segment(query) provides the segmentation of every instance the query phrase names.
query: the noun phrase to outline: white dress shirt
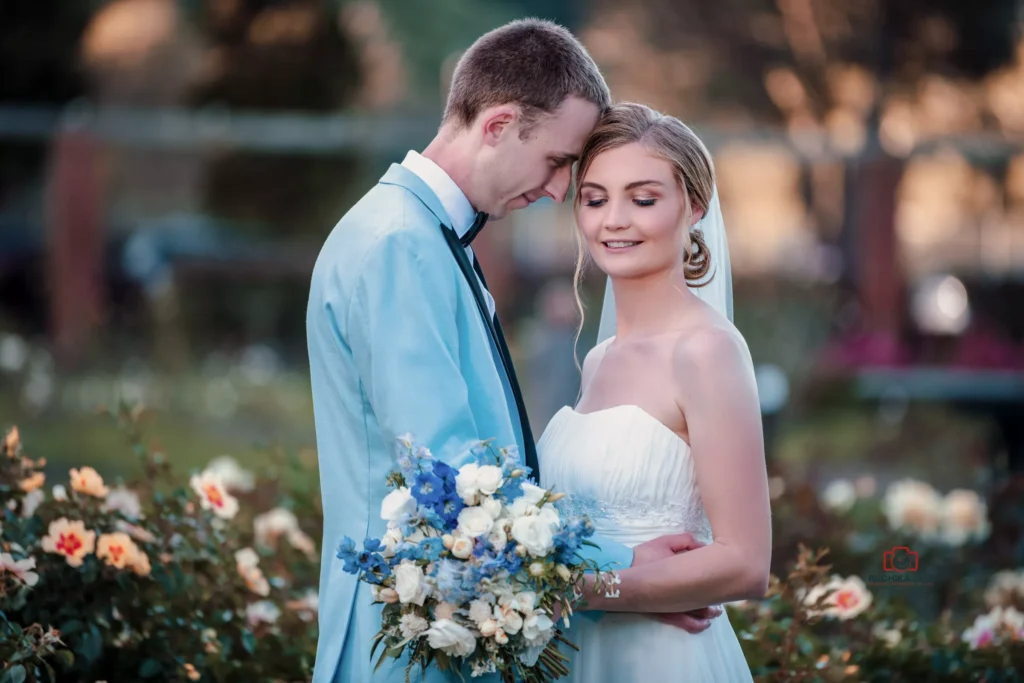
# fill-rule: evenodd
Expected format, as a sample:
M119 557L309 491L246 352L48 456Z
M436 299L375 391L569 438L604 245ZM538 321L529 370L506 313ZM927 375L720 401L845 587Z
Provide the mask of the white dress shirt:
M461 239L472 226L476 217L476 212L463 192L447 173L434 162L415 151L409 151L401 165L414 173L434 192L453 224L452 228ZM496 310L494 299L481 282L480 284L492 319ZM470 246L465 248L472 264L475 260L475 256Z

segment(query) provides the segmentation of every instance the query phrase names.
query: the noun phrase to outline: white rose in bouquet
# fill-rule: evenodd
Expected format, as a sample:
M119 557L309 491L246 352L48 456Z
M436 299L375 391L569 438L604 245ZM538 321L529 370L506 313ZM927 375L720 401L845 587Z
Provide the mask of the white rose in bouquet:
M461 535L454 538L452 548L450 549L453 556L459 559L467 559L472 555L474 544L473 540L467 537Z
M491 465L485 465L479 467L476 473L475 482L479 493L489 496L494 495L497 490L501 487L504 478L501 468Z
M439 649L453 656L464 657L469 655L476 649L476 640L472 632L452 620L446 619L441 619L432 623L427 632L428 643L432 648Z
M487 511L480 507L467 507L462 509L458 516L458 521L457 532L471 538L476 538L485 534L490 531L493 524L493 518Z
M395 578L395 589L402 604L414 604L422 606L429 593L429 585L421 569L413 562L409 560L403 560L399 566L394 570Z
M477 463L469 463L459 468L456 478L456 491L466 505L473 505L479 490L478 475L480 467Z
M391 526L390 523L388 528L382 539L382 544L384 548L382 555L386 558L392 557L397 551L397 546L403 542L403 535L401 529L396 526Z
M550 553L554 546L554 536L552 523L547 517L535 516L521 516L512 523L511 536L528 551L533 557L543 557Z
M401 487L388 494L383 500L381 506L381 518L390 522L398 522L403 516L414 514L417 508L417 502L411 493L409 487Z
M497 519L502 515L502 506L499 500L489 496L483 499L480 504L480 508L486 511L493 521Z

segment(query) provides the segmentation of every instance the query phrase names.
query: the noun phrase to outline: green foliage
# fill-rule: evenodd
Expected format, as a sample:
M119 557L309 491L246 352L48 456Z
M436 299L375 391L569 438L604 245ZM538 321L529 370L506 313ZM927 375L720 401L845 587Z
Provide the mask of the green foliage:
M314 590L319 571L316 549L305 529L318 536L321 514L304 490L286 490L274 480L262 479L250 490L207 490L196 475L188 485L175 476L164 454L144 447L137 425L138 413L124 406L109 415L121 425L142 461L145 476L126 489L107 487L95 472L72 470L70 486L63 492L47 496L37 486L42 464L25 456L15 432L0 454L0 490L9 503L3 510L2 548L15 560L34 558L39 582L32 585L9 572L0 572L0 658L5 663L0 680L134 680L289 681L310 679L316 643ZM96 537L79 560L53 549L68 546L67 535L83 535L67 525L77 522ZM274 506L277 525L254 515ZM141 504L141 518L124 501L134 494ZM291 464L280 456L274 464L280 471ZM231 505L216 506L218 500L236 501L233 515Z

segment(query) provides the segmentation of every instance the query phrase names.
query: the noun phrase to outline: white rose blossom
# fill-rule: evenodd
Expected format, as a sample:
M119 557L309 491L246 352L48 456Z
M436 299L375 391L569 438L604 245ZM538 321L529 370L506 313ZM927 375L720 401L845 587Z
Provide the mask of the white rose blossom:
M427 632L428 642L433 649L440 649L451 656L466 657L476 649L476 639L471 631L450 619L440 619L432 623Z
M479 493L483 494L487 496L492 496L501 486L503 482L503 473L500 468L492 465L479 466L475 476L475 482Z
M502 513L502 504L496 499L487 495L480 503L479 507L488 513L492 520L498 519Z
M489 532L493 524L493 518L487 511L480 507L464 507L458 516L458 521L457 532L471 538L477 538Z
M536 516L524 516L515 520L512 525L511 532L512 537L534 557L544 557L554 549L554 534L552 522L544 517Z
M472 505L476 502L476 497L479 491L478 474L480 467L475 463L469 463L459 468L456 478L456 492L463 500L466 505Z
M839 479L831 482L825 489L821 497L822 501L827 509L833 511L840 513L844 513L850 510L856 502L857 497L856 490L853 484L847 480L843 479Z
M415 513L417 508L417 503L408 487L401 487L387 494L383 500L381 506L381 518L389 522L398 522L404 517Z
M464 536L457 536L454 540L451 550L452 555L459 559L468 559L472 554L474 546L473 540Z
M420 567L410 560L403 560L399 566L394 570L395 578L395 589L402 604L414 604L422 606L430 591L430 588Z
M384 549L381 553L383 557L388 558L393 557L397 551L398 545L402 543L403 539L403 535L401 529L396 525L389 523L388 528L381 541Z

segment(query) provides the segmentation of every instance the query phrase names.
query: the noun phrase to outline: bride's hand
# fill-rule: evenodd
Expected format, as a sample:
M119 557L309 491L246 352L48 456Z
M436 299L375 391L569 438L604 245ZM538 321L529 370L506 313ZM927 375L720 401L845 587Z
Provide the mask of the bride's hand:
M723 609L717 605L681 613L669 613L653 615L657 620L693 634L699 633L710 627L711 620L722 615Z

